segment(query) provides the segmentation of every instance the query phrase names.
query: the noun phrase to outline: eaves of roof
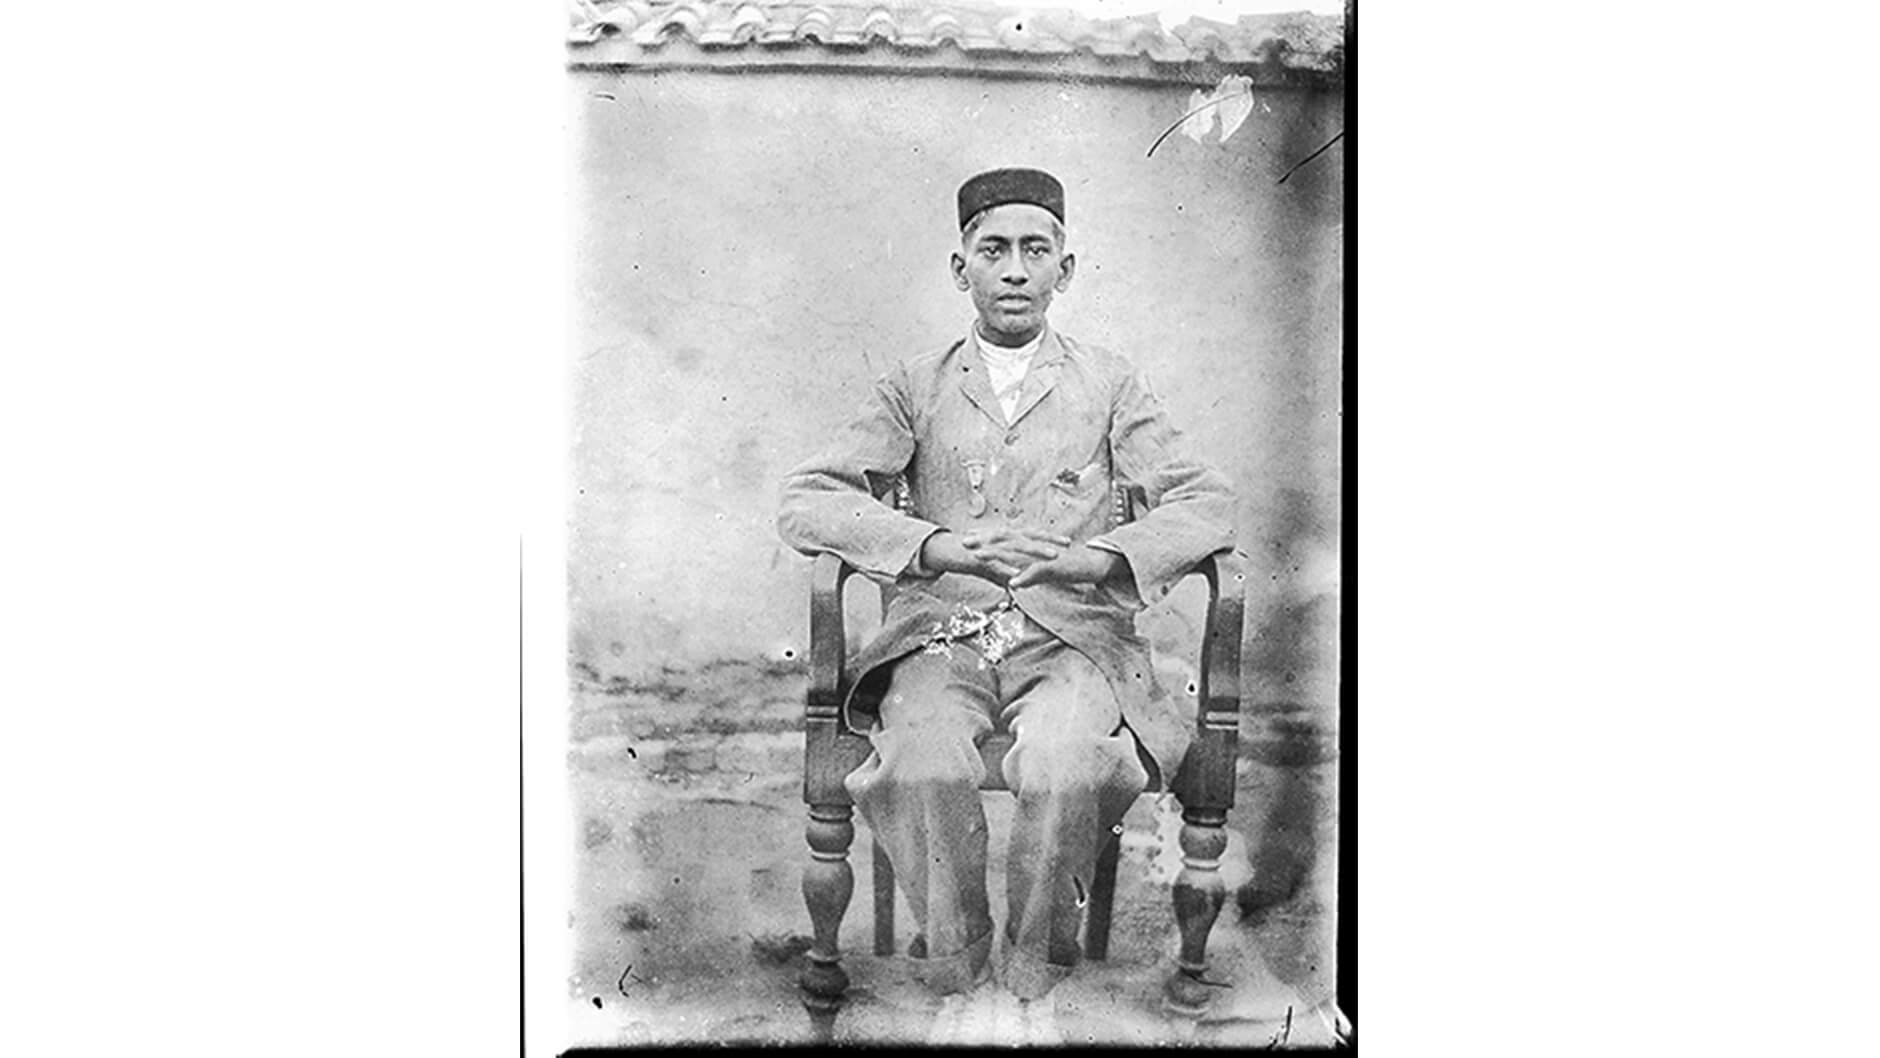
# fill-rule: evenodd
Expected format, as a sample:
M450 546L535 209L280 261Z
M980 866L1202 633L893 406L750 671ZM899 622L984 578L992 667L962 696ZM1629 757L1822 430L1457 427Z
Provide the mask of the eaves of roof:
M1208 84L1227 74L1241 74L1265 85L1323 85L1343 82L1344 27L1342 17L1304 13L1244 16L1232 24L1197 18L1165 31L1155 15L1095 20L1067 10L950 4L810 3L748 0L571 0L570 65L577 68L822 69Z

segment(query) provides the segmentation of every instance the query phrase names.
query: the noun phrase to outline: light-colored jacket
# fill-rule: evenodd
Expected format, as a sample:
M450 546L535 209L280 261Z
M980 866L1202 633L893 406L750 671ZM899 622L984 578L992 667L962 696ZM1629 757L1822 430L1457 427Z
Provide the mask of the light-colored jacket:
M923 575L915 561L926 538L943 528L959 532L1001 523L1047 530L1124 555L1135 584L1033 585L1010 592L1017 606L1042 627L1091 659L1107 675L1126 722L1168 781L1192 736L1190 724L1155 680L1147 643L1135 630L1134 613L1164 596L1195 561L1233 543L1234 501L1226 479L1188 456L1180 435L1136 368L1117 354L1045 330L1009 425L990 385L986 367L971 338L897 365L877 381L859 412L824 451L795 468L784 480L778 528L784 541L804 554L833 553L873 580L896 586L879 634L850 661L858 680L845 709L871 711L885 690L889 664L920 647L961 605L984 610L1006 598L1007 589L964 574ZM1116 525L1111 496L1118 483L1139 491L1147 510L1128 524ZM878 498L896 475L904 478L910 502L906 514Z

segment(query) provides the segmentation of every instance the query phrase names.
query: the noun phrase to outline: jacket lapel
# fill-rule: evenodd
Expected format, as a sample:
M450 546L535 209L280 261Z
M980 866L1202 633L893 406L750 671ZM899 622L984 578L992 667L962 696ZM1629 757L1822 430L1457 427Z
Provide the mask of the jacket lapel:
M1021 388L1020 400L1012 419L1012 425L1016 425L1055 387L1063 359L1066 354L1054 331L1047 326L1041 343Z
M970 334L958 347L959 362L962 368L959 385L964 396L996 425L1002 429L1006 426L1005 418L992 388L989 374L977 347L976 339Z

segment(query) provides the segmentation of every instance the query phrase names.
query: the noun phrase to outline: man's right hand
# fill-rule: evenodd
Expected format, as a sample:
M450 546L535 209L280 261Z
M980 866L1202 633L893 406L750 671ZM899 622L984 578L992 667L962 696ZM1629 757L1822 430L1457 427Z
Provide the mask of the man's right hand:
M922 546L921 563L929 571L971 574L1002 586L1024 569L1037 562L1055 559L1072 544L1069 537L1016 527L974 529L964 533L944 531L929 536Z

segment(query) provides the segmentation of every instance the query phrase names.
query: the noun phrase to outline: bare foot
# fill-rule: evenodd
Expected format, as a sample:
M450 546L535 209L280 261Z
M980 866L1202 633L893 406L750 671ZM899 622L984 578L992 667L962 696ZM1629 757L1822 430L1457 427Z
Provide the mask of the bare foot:
M1059 1046L1065 1041L1055 1020L1055 1001L1048 995L1037 999L1018 1001L1020 1028L1019 1042L1027 1046Z
M993 1043L998 1034L993 1006L996 995L1003 992L994 984L989 964L973 988L966 991L947 995L943 998L929 1035L929 1043L941 1045L965 1045Z

